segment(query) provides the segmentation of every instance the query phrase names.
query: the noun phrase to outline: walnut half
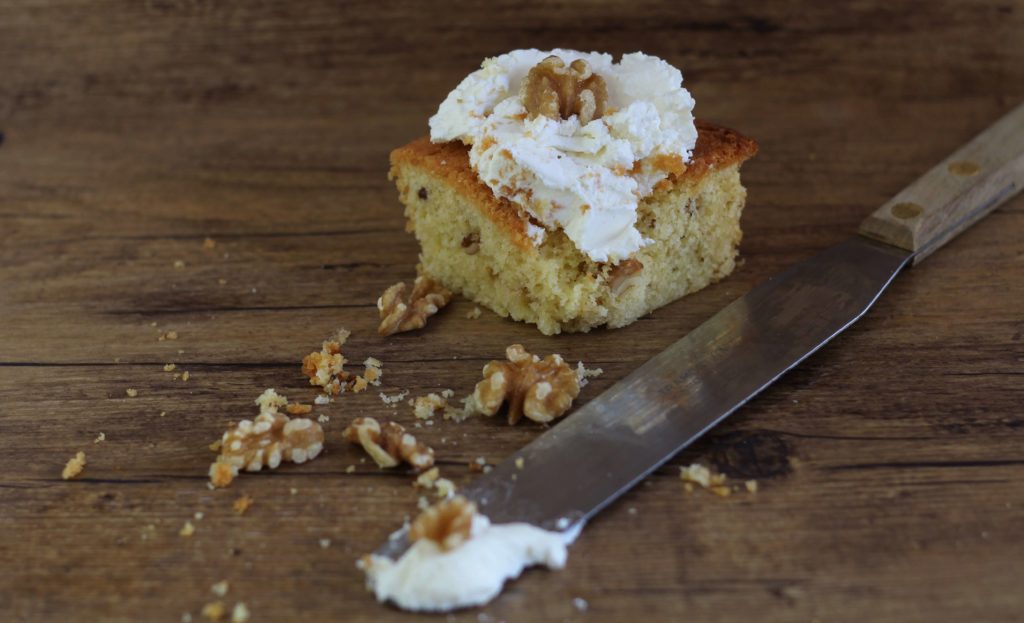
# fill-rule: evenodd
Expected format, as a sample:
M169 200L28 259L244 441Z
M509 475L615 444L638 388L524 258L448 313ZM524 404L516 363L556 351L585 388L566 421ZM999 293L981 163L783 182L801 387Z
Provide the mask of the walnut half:
M580 390L577 376L571 367L557 354L550 355L542 359L525 351L522 345L516 344L508 347L506 351L507 361L491 361L483 369L484 379L476 385L472 398L479 412L489 416L494 415L505 401L509 403L508 418L509 424L516 424L523 415L537 422L548 422L564 414L578 395Z
M415 542L422 539L428 539L435 542L444 550L449 550L469 539L472 533L472 526L473 518L476 513L476 505L461 496L456 496L424 510L412 523L409 530L409 542Z
M606 83L602 77L594 73L584 59L576 59L567 67L562 59L552 54L531 68L521 87L521 98L528 114L531 119L540 115L553 119L566 119L576 114L581 125L585 125L591 121L600 118L605 113L608 96Z
M425 326L427 318L435 314L450 301L452 293L426 276L417 276L413 289L406 300L405 296L407 286L403 281L388 288L378 300L377 304L381 320L378 331L381 336L387 336L397 333L419 329Z
M434 464L434 453L432 449L419 441L399 424L387 421L382 425L373 417L361 417L356 419L343 431L343 437L351 442L360 444L381 468L388 468L398 466L403 460L417 469L427 469Z
M221 437L220 454L210 468L210 478L214 486L227 486L241 468L247 471L260 471L264 466L274 470L283 461L302 463L317 457L323 449L324 433L320 424L304 417L292 419L277 410L287 404L287 399L268 388L256 401L262 412L253 420L242 420Z

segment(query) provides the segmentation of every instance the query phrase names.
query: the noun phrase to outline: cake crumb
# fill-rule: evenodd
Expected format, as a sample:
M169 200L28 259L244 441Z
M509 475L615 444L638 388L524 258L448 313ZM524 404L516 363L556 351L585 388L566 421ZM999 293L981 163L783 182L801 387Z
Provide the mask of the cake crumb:
M80 450L75 456L68 460L62 472L62 479L67 480L72 479L78 476L83 470L86 464L86 454Z
M179 531L179 535L183 537L191 537L195 532L195 528L191 521L187 520Z
M208 250L213 250L216 246L216 241L210 237L206 237L202 244L202 248Z
M746 480L744 484L746 490L750 493L758 493L758 482L755 480Z
M331 539L327 538L322 538L320 539L319 540L319 544L322 549L326 549L330 547L331 545Z
M214 622L223 620L226 613L224 604L220 601L205 604L202 609L201 614L209 620Z
M474 308L467 313L466 316L467 319L476 319L480 317L482 312L479 306L474 306Z
M318 394L314 400L314 404L319 406L323 406L331 403L331 396L324 394Z
M125 392L128 397L137 397L138 393L138 390L134 388L129 388L125 390Z
M97 444L106 440L106 436L104 432L100 432L94 441L94 444Z
M429 394L415 398L413 403L415 417L422 420L428 420L432 418L437 411L447 408L448 404L446 398L441 395L434 393Z
M223 580L216 583L211 586L211 592L219 597L224 597L229 590L230 586L229 582L227 580Z
M202 520L204 517L204 513L200 511L196 511L194 514L194 519L198 521Z
M572 600L573 607L580 612L586 612L589 606L588 602L583 598L577 597Z
M330 417L324 414L319 414L317 418L317 421L322 424L326 424L330 421Z
M158 336L158 341L172 341L178 339L178 333L175 331L168 331L163 333Z
M180 270L185 268L186 264L183 260L179 259L174 261L173 266L176 269Z
M252 497L248 495L242 495L233 502L233 510L239 515L244 515L254 501Z
M171 372L176 369L176 364L172 363L168 363L163 366L163 370L166 372Z
M581 389L587 385L590 379L599 377L605 372L600 368L587 369L584 365L582 361L579 361L575 370L579 386Z
M227 280L223 278L219 278L218 280L218 284L222 286L227 284Z
M409 394L410 390L404 390L398 393L390 395L380 392L379 395L383 403L393 408L396 408L398 403L402 402Z
M524 468L525 462L525 461L523 457L517 457L514 462L516 468L521 470Z
M484 471L484 467L488 464L485 458L481 456L476 458L468 464L469 470L473 472L479 473Z
M159 415L159 417L165 417L167 412L165 411L161 411Z
M291 487L290 490L290 495L292 495L292 496L296 495L299 491L297 488L293 487Z
M181 376L181 380L184 382L188 381L190 377L190 373L188 371L184 371Z
M232 610L231 623L247 623L250 619L250 612L244 602L237 602Z

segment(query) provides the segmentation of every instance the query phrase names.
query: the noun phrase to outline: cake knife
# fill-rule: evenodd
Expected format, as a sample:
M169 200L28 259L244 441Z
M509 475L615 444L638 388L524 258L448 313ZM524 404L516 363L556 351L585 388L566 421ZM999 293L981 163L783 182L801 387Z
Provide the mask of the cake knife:
M1024 108L1021 104L884 204L862 223L857 235L769 278L462 490L493 523L525 522L550 530L572 530L578 527L861 317L902 269L916 264L1020 191L1024 183ZM409 546L403 531L396 532L376 553L396 559Z

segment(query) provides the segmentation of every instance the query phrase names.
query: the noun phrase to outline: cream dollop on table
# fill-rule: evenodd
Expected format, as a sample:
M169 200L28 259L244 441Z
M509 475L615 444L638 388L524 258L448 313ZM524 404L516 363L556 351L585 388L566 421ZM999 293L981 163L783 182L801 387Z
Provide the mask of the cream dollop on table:
M459 140L470 146L470 162L482 181L497 195L518 204L545 227L530 229L535 242L540 243L548 230L562 229L573 243L594 261L617 261L628 257L647 242L635 227L638 203L669 173L655 165L660 157L677 156L688 162L697 139L692 111L695 101L682 85L682 72L661 59L641 53L626 54L615 64L611 55L560 49L548 51L531 49L514 51L484 61L480 69L470 74L449 94L430 121L432 142ZM566 119L528 118L519 90L530 69L549 55L557 55L567 64L581 58L607 83L609 113L582 126L575 115Z

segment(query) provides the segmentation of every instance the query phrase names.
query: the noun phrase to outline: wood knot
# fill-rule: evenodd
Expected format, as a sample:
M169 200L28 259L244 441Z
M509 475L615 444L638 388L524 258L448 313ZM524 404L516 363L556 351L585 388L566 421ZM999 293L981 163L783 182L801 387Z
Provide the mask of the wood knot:
M744 479L766 479L786 476L793 470L790 459L791 449L788 443L778 434L765 431L735 431L716 438L711 458L717 469L731 478Z

